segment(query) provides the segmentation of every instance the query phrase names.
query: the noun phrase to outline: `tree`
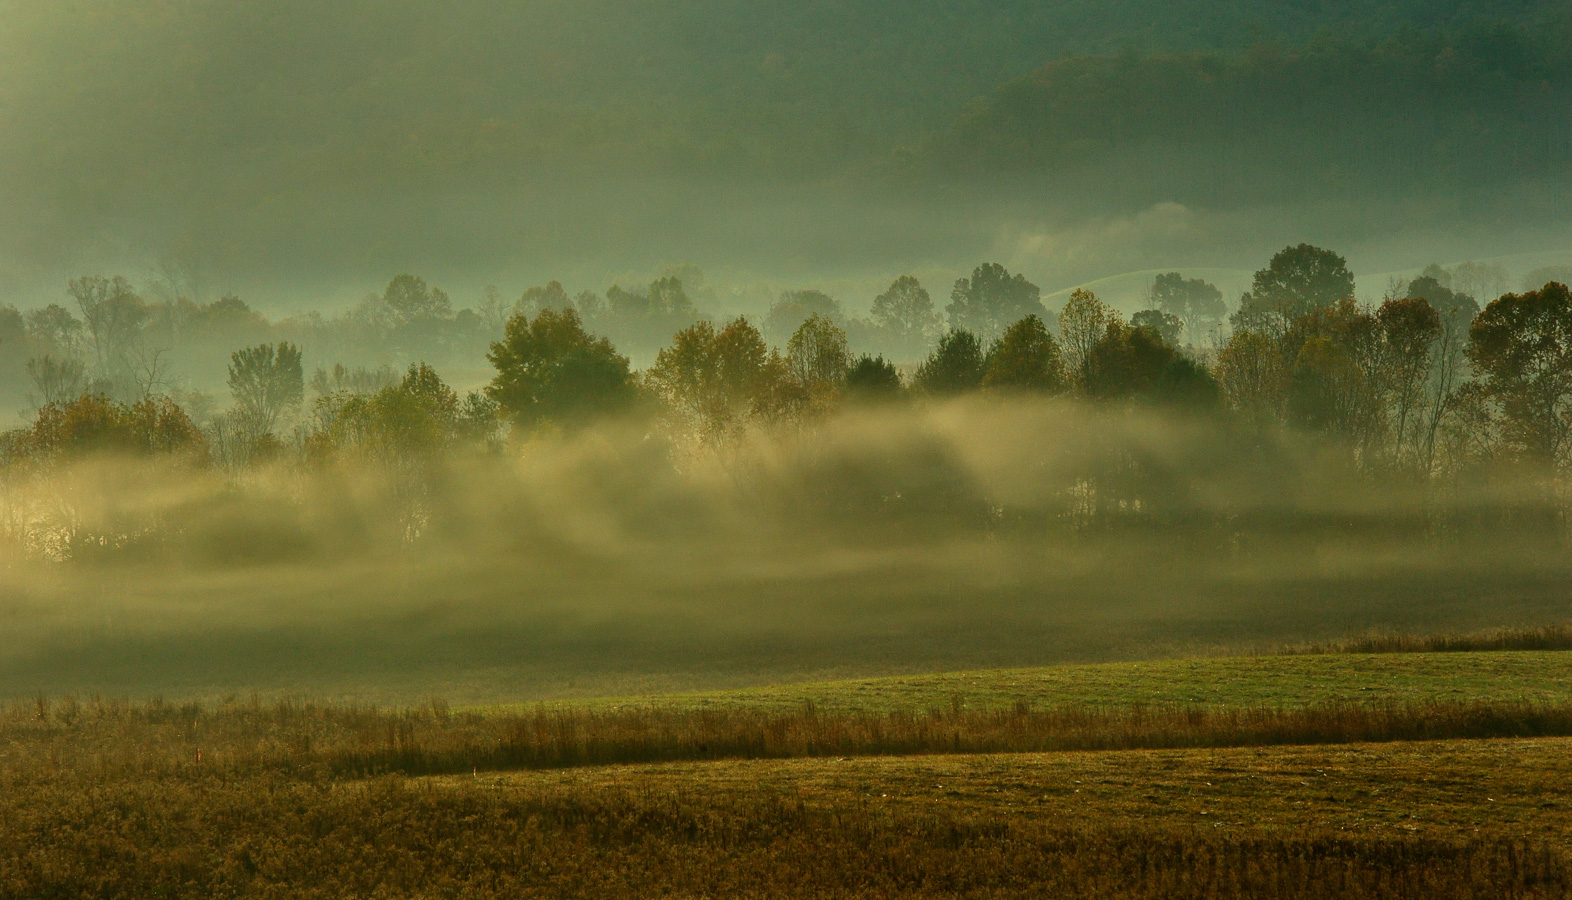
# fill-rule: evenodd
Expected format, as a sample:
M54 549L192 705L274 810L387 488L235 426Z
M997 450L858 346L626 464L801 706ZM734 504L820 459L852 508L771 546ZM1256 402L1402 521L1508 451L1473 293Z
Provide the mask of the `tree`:
M1219 351L1217 367L1219 380L1230 402L1260 426L1281 418L1288 378L1287 366L1278 343L1266 335L1256 331L1236 331Z
M728 439L740 429L750 415L776 406L772 396L780 381L788 380L785 362L767 346L761 333L741 316L718 330L709 322L698 322L675 334L670 345L660 351L653 366L646 373L646 383L685 428L705 442L715 443Z
M608 307L604 299L593 291L587 290L579 292L574 301L574 306L584 322L592 324L601 320L606 315Z
M128 366L128 356L150 317L146 304L135 293L125 278L117 276L111 279L103 277L84 277L71 280L68 284L68 292L76 300L91 350L94 376L112 380L123 376Z
M1427 388L1425 419L1422 441L1423 467L1427 472L1433 464L1439 432L1450 403L1467 369L1466 351L1469 327L1480 310L1473 296L1452 290L1434 277L1422 276L1407 285L1407 296L1425 299L1438 313L1441 333L1434 345L1434 359L1431 378Z
M1109 323L1089 354L1084 387L1090 397L1102 399L1118 399L1153 395L1164 372L1178 354L1151 328L1128 326L1115 319Z
M1525 275L1522 280L1522 286L1525 291L1532 291L1537 290L1550 283L1572 284L1572 265L1552 265L1534 269ZM1491 291L1470 291L1477 297L1490 295ZM1500 279L1501 284L1506 281L1504 269Z
M427 284L423 278L403 273L391 280L381 299L391 319L393 328L452 318L452 303L446 293Z
M974 390L981 386L985 370L985 359L982 344L978 337L965 329L952 329L941 336L935 348L916 371L915 386L925 393L937 396L954 395Z
M903 386L897 368L881 356L863 354L848 370L845 381L848 394L854 397L871 400L891 399L900 395Z
M1486 306L1470 327L1467 357L1478 377L1484 395L1502 417L1502 436L1510 448L1523 457L1544 462L1559 462L1567 450L1567 437L1572 428L1572 295L1567 286L1553 281L1538 291L1504 295Z
M1297 318L1281 342L1283 347L1298 348L1294 353L1286 396L1288 420L1301 427L1334 435L1361 451L1369 449L1385 436L1388 423L1382 378L1383 349L1380 325L1374 316L1350 297Z
M887 335L890 342L909 358L919 355L933 335L940 330L941 322L929 294L914 276L904 275L896 279L887 290L876 297L872 306L872 318L877 327Z
M513 309L514 315L535 316L546 310L561 311L575 308L573 302L559 281L553 280L546 285L529 288L515 303Z
M166 394L170 388L170 361L167 349L142 346L136 349L132 356L129 373L131 384L135 391L135 396L139 399Z
M1092 350L1118 316L1091 292L1083 289L1075 289L1058 315L1059 330L1068 368L1078 383L1084 387L1091 380Z
M399 384L379 391L370 406L374 412L376 437L382 450L398 453L431 453L447 447L455 435L460 403L456 394L429 365L421 362L411 365Z
M234 352L231 357L228 382L240 421L249 433L256 437L271 434L283 416L300 405L304 392L304 382L301 353L292 343L281 342L275 345L264 344Z
M43 308L30 311L25 318L26 328L30 336L49 353L62 357L74 357L78 355L84 326L67 309L57 304L50 304Z
M1484 297L1495 297L1509 290L1509 276L1507 271L1499 265L1467 261L1450 268L1446 282L1447 286L1461 295L1467 295L1475 298ZM1545 279L1532 287L1538 287L1550 279Z
M808 319L815 316L830 322L839 322L842 318L841 306L834 298L818 290L784 291L771 307L765 321L765 331L778 341L783 336L792 335Z
M1182 354L1176 354L1164 368L1152 390L1151 398L1160 403L1203 410L1215 408L1221 404L1223 397L1223 389L1215 376L1200 362Z
M266 317L251 308L237 295L227 294L209 304L192 306L189 312L187 324L192 331L211 338L223 339L241 335L253 335L266 331L268 324Z
M842 385L851 362L845 333L830 320L813 314L793 334L788 342L787 359L792 375L812 397L822 397L837 392Z
M642 293L626 290L614 284L607 292L605 300L610 314L619 318L634 319L643 319L649 316L649 299L647 291Z
M400 380L373 393L343 393L327 395L317 400L317 418L321 425L309 438L308 450L315 452L353 450L390 463L417 463L452 446L456 441L466 436L473 424L465 421L467 415L494 413L494 406L473 396L462 402L431 366L423 362L412 364Z
M1469 322L1479 311L1478 303L1472 295L1454 290L1435 278L1427 275L1422 275L1409 282L1402 296L1407 299L1420 298L1424 300L1440 315L1444 317L1452 314L1465 313Z
M532 319L518 314L507 320L502 341L493 344L487 356L497 373L485 392L514 423L527 427L543 421L562 423L578 422L626 408L634 401L635 389L628 359L618 354L608 339L585 332L575 309L545 309Z
M1282 334L1300 317L1354 297L1355 281L1343 257L1332 251L1304 243L1281 250L1273 256L1267 267L1255 273L1251 291L1245 294L1233 319L1235 330L1263 331L1270 334Z
M352 369L336 362L331 370L318 367L310 380L310 386L314 394L320 397L332 394L371 394L398 383L400 376L392 367L384 365L376 368L356 367Z
M50 403L41 408L34 423L22 434L20 443L25 452L39 456L82 455L98 453L163 454L179 455L198 463L207 456L207 443L201 432L180 407L167 398L147 398L130 405L119 403L101 394L87 393L64 403Z
M1365 409L1360 400L1370 389L1365 375L1345 349L1329 337L1318 335L1303 343L1292 369L1286 400L1287 420L1302 429L1347 436L1355 429Z
M667 276L656 280L650 284L647 295L649 316L665 320L690 320L698 315L697 310L684 288L682 280L675 276Z
M698 311L686 292L680 279L673 275L654 280L644 292L632 292L615 285L607 291L603 315L597 317L613 340L624 346L653 349L658 348L675 332L692 324L699 316Z
M489 334L495 334L501 332L512 312L497 286L487 284L483 290L482 298L476 309L476 313Z
M982 382L983 386L997 389L1054 394L1062 392L1068 381L1060 348L1039 317L1034 315L1025 317L1010 327L989 354L985 373Z
M24 316L14 307L7 304L0 304L0 385L19 378L25 366L24 361L30 358L35 341L26 328Z
M1391 411L1395 452L1401 455L1412 433L1416 447L1420 442L1419 415L1436 357L1435 346L1443 331L1441 316L1423 297L1410 297L1385 301L1375 315L1381 333L1383 383Z
M952 330L967 329L985 341L997 337L1011 324L1031 314L1046 318L1046 311L1041 304L1039 288L1019 273L1012 276L1001 264L987 263L976 268L969 279L963 278L956 282L951 294L951 301L946 308Z
M1227 313L1227 307L1220 289L1203 279L1185 279L1177 271L1157 275L1148 297L1153 308L1177 318L1183 325L1186 341L1191 344L1199 344L1202 337L1218 325ZM1177 345L1177 339L1170 339L1170 343Z
M69 357L58 358L47 354L27 361L26 370L36 392L30 399L39 407L65 403L81 395L84 384L84 366L79 360Z
M1164 342L1173 347L1179 347L1181 334L1185 324L1175 315L1154 309L1137 311L1131 318L1131 327L1146 328L1159 335Z

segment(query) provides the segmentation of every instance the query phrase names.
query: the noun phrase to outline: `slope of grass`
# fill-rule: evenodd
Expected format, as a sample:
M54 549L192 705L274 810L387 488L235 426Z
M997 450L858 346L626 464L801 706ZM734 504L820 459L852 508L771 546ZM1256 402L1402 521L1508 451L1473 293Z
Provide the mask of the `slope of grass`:
M1306 827L1353 835L1410 835L1438 839L1495 834L1537 840L1572 851L1572 738L1546 738L1505 741L1453 741L1308 747L1274 747L906 757L690 762L433 779L451 789L470 790L476 783L504 792L570 788L659 794L689 790L720 799L777 795L830 806L863 803L888 814L938 812L975 820L1034 818L1107 825L1220 829L1234 834Z
M1241 657L876 679L512 712L454 713L441 704L394 712L285 703L175 704L39 698L0 709L0 897L536 897L725 896L776 897L1572 897L1572 735L1572 723L1563 653L1522 651ZM1059 752L957 752L1031 747ZM1516 739L1447 740L1457 734Z
M1566 836L1572 832L1571 741L1545 740L1253 750L1094 753L625 766L503 776L352 780L259 773L219 777L192 772L141 778L105 773L63 755L46 777L26 778L0 770L0 897L610 897L681 896L818 897L1567 897L1572 888Z
M756 709L791 710L810 700L824 711L862 710L875 711L950 708L958 702L970 709L1006 707L1021 701L1039 705L1123 705L1135 703L1217 706L1300 705L1332 703L1523 700L1572 703L1572 653L1552 651L1332 654L1203 658L976 671L797 684L729 691L590 701L590 708L650 704L680 708L714 708L741 704Z

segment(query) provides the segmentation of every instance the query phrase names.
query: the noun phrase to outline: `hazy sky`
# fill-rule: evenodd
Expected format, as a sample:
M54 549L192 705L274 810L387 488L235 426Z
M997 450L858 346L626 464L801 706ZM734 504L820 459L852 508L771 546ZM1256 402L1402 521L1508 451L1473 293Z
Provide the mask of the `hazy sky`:
M1174 152L1131 144L1103 163L1016 175L937 176L928 159L960 116L1008 82L1065 56L1207 50L1239 55L1268 42L1291 48L1330 30L1375 41L1406 26L1433 28L1497 17L1515 26L1542 21L1558 4L1349 0L1319 4L1127 0L1099 5L992 0L759 5L755 0L695 0L651 6L622 0L438 3L183 0L0 0L0 299L26 306L55 300L67 275L117 271L138 279L160 263L185 267L210 294L235 289L271 310L345 304L404 270L422 273L463 300L496 283L511 293L555 277L581 289L648 277L670 264L695 263L738 284L839 286L853 310L896 273L929 272L940 280L989 258L1026 272L1048 292L1124 272L1163 268L1253 269L1281 245L1308 240L1337 247L1363 274L1417 268L1428 262L1566 250L1563 181L1415 190L1302 192L1290 201L1202 186ZM1098 118L1117 119L1123 106L1084 98Z

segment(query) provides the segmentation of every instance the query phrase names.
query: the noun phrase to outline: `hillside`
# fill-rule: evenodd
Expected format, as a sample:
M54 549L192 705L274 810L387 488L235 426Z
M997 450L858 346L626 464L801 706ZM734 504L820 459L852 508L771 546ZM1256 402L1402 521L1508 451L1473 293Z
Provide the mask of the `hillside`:
M1462 193L1563 174L1572 160L1572 118L1564 114L1572 97L1572 54L1560 30L1529 31L1493 24L1428 38L1412 32L1371 45L1324 40L1292 52L1265 47L1240 55L1208 53L1068 58L1001 87L928 145L925 160L932 169L956 177L1017 173L1112 172L1126 195L1147 191L1153 199L1212 204L1299 203L1375 190L1398 196L1415 192Z

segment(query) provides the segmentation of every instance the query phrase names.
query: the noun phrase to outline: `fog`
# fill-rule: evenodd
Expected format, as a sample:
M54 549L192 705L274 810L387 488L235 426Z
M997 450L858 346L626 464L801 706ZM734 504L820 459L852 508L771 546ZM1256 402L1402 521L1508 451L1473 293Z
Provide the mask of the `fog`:
M830 676L1126 658L1289 643L1376 628L1430 630L1558 620L1567 614L1565 533L1557 499L1538 481L1503 475L1487 482L1430 486L1358 474L1344 457L1281 433L1264 437L1218 419L1050 402L983 399L849 411L786 433L757 434L723 451L683 447L636 420L533 441L504 458L459 454L417 465L332 464L260 468L241 476L106 458L7 480L0 502L5 530L0 689L13 695L40 689L210 696L253 690L389 702L441 695L460 703L658 691Z

